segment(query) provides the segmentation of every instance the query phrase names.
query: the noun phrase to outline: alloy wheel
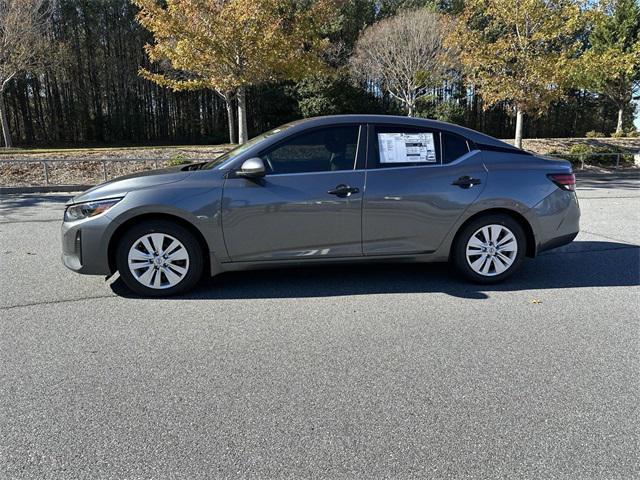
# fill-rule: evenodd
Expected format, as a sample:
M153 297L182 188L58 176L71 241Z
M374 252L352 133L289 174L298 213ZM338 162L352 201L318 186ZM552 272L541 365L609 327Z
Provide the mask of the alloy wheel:
M183 280L189 270L189 253L183 244L173 236L162 233L151 233L144 235L134 242L128 253L128 264L130 272L136 280L146 287L154 289L164 289L174 287Z
M508 270L513 264L516 258L518 251L518 243L516 238L512 231L503 225L497 224L492 224L484 226L476 231L469 239L466 246L466 258L469 265L474 272L480 275L488 277L500 275Z

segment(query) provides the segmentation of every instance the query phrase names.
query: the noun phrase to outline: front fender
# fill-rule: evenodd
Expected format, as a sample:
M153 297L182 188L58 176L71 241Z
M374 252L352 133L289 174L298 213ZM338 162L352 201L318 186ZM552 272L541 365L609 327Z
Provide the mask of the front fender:
M171 184L164 188L157 188L145 190L134 191L127 194L120 203L107 212L113 222L104 234L104 248L110 249L112 240L117 237L122 228L139 219L164 216L177 218L189 224L199 232L207 245L210 257L222 262L226 261L228 257L222 233L221 218L222 186L209 184L204 188L193 187L186 190L182 188L171 188Z

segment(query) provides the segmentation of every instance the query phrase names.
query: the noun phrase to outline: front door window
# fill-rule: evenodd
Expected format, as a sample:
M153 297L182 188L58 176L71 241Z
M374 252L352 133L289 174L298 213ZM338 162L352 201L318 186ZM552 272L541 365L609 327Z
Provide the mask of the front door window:
M330 171L353 170L355 166L359 133L359 125L347 125L317 129L297 135L272 147L261 155L269 174L309 173Z

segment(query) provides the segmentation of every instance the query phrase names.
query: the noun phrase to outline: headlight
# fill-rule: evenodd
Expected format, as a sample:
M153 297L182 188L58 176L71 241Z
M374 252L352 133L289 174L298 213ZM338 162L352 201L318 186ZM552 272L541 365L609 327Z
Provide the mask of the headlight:
M65 216L64 214L65 221L73 221L96 216L108 210L119 202L122 198L118 198L114 199L100 200L97 201L87 202L69 206L65 211Z

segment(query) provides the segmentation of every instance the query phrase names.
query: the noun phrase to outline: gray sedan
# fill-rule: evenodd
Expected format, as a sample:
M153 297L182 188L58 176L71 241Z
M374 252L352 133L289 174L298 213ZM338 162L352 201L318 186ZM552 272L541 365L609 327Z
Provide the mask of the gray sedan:
M463 275L474 282L495 283L516 272L524 257L571 242L578 233L580 212L575 192L575 178L568 162L536 156L475 131L446 123L414 118L368 115L318 117L291 123L264 133L213 161L123 177L92 188L68 202L62 228L63 262L68 268L83 274L111 275L117 271L131 290L146 296L172 295L190 290L204 274L216 275L225 271L346 262L410 261L419 262L451 261Z

